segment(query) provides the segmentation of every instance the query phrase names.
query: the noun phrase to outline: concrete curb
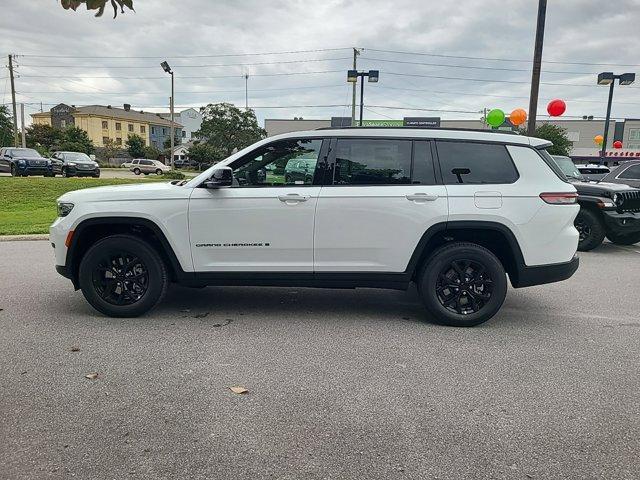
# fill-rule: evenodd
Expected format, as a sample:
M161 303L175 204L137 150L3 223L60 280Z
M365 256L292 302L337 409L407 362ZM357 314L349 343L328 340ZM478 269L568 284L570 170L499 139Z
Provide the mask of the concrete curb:
M0 235L0 242L21 241L36 241L49 240L49 234L28 234L26 235Z

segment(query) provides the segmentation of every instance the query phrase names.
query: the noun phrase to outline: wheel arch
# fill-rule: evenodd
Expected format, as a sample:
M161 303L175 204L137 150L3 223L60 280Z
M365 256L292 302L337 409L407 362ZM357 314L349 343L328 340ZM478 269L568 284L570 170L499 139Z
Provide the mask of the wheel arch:
M170 243L161 228L152 220L140 217L101 217L85 219L74 228L74 233L66 254L66 262L74 287L78 288L78 273L81 260L84 254L95 242L104 237L116 234L128 234L141 238L150 244L160 255L167 267L172 281L178 280L184 271Z

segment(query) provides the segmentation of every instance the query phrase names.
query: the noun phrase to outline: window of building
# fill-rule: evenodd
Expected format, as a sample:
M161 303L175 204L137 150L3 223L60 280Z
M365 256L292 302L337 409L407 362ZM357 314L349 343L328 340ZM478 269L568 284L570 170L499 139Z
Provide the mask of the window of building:
M519 176L514 164L504 145L483 143L450 141L436 141L437 151L443 178L445 184L505 184L514 183Z
M128 124L128 130L129 132L133 132L134 130L134 125L132 124Z
M631 149L640 149L640 128L630 128L629 131L628 139L626 143L626 148Z
M186 138L186 131L183 130L182 133L182 138Z
M115 143L118 145L122 145L122 138L120 137L116 137Z
M162 135L167 135L167 130L166 128L162 128Z
M317 161L322 144L322 139L292 139L271 143L252 152L233 164L234 174L234 179L238 181L239 186L274 186L297 185L312 185Z
M102 129L108 129L108 121L102 121Z
M618 178L629 179L640 179L640 165L633 165L628 168L617 177Z
M109 137L105 136L103 137L102 138L103 145L109 143Z
M115 126L116 131L120 131L121 129L121 123L116 121Z
M145 125L141 125L140 128L140 132L142 133L146 133L146 127Z
M66 121L67 120L61 119L60 126L61 124L61 128L65 128L67 126Z
M394 185L411 183L411 156L412 144L411 140L373 139L338 139L336 146L336 152L334 178L334 185Z

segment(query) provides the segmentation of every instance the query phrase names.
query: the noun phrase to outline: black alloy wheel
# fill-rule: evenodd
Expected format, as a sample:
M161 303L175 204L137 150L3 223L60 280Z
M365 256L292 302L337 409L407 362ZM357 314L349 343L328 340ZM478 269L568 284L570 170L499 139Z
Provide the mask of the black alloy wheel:
M92 245L82 258L78 274L78 283L86 299L96 310L113 317L135 317L143 314L155 306L165 295L169 281L167 268L157 251L141 238L129 235L114 235L105 238Z
M444 245L431 254L416 277L419 293L432 320L438 323L451 326L466 327L474 326L487 321L497 313L505 299L507 290L507 282L505 270L501 262L491 251L481 245L465 242L452 242Z
M579 236L579 242L583 242L589 238L592 233L590 224L586 222L581 218L576 220L574 223L575 228L578 230Z
M436 286L437 297L443 307L454 313L465 315L478 312L489 302L493 291L493 282L484 265L469 259L453 260L441 270Z
M579 236L578 247L578 251L588 251L600 246L605 237L605 230L599 215L588 209L581 208L574 222L574 226L578 232Z
M149 284L149 273L147 268L140 258L131 253L124 251L111 251L106 253L93 270L92 281L97 294L105 301L113 305L130 305L139 301L146 292Z

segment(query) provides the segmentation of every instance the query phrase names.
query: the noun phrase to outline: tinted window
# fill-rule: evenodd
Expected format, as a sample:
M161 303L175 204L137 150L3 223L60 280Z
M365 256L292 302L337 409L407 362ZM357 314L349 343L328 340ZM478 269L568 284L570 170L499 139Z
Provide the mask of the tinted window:
M640 165L635 165L628 168L618 176L618 178L635 179L640 179Z
M437 141L437 150L443 177L444 184L506 184L515 182L518 178L518 173L504 145L479 143L471 142Z
M18 149L12 149L7 152L16 157L35 158L41 158L41 156L36 150L32 149L25 148L25 149L20 148Z
M334 185L352 185L373 184L380 185L411 184L411 140L361 139L338 139L336 146L336 154L334 178Z
M322 139L292 139L271 143L252 152L233 164L234 184L237 180L237 186L274 186L297 185L309 185L313 183L316 166L322 143Z
M152 161L148 160L142 160L141 159L140 164L149 166L150 165L154 165L154 163Z

